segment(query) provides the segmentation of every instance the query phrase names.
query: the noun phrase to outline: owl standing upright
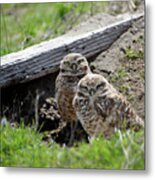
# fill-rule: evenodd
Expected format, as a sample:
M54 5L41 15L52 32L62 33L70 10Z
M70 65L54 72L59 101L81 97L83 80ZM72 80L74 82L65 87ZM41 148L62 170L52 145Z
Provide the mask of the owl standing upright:
M70 53L64 57L60 64L60 72L56 80L56 83L55 96L58 107L59 112L61 116L66 123L71 123L71 125L75 123L76 121L77 120L75 111L73 107L72 102L76 92L77 85L80 79L83 77L90 71L88 63L85 57L78 53Z
M143 127L144 127L144 123L142 119L138 116L127 100L102 76L97 74L89 73L79 81L76 94L73 100L73 105L75 109L77 116L86 132L90 137L94 137L102 133L107 138L111 136L116 129L126 129L130 128L136 131Z

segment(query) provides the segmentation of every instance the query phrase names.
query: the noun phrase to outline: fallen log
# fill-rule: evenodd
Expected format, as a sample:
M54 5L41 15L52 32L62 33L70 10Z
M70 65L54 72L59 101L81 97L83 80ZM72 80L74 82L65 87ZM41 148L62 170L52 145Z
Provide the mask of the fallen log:
M71 37L73 36L64 35L46 42L36 45L30 47L24 50L1 57L0 78L0 87L5 87L16 84L25 82L42 77L51 73L58 71L60 62L63 57L67 54L71 52L78 52L89 58L109 48L113 42L121 36L125 32L131 27L132 23L140 18L144 17L144 13L126 17L124 19L117 22L96 30L80 35Z

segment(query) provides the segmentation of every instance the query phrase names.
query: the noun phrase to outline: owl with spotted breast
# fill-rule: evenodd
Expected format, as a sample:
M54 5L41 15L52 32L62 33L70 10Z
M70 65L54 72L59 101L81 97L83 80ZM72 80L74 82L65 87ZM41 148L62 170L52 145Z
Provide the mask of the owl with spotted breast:
M56 80L56 83L55 96L58 107L59 112L61 116L66 123L73 123L77 120L75 110L73 107L72 102L76 92L77 85L80 79L83 77L90 71L88 63L86 58L82 55L78 53L70 53L63 58L60 64L60 71L58 76Z
M136 131L144 127L144 123L142 119L137 115L135 111L125 97L116 90L103 76L98 74L89 73L79 81L76 94L73 100L73 105L75 109L77 116L81 123L83 127L89 136L91 138L95 137L101 134L108 138L118 129L120 130L124 129L128 129L130 128Z

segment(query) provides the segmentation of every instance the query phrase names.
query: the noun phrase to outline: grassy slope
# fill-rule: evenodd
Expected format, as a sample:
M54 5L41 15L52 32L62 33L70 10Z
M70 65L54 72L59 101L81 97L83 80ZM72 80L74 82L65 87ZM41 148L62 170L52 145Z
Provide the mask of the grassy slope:
M41 139L42 135L38 134L34 129L21 127L16 129L11 128L8 126L6 127L1 127L1 155L0 153L1 161L0 159L1 166L6 166L29 167L52 167L63 168L61 167L70 168L92 168L115 169L144 169L144 132L142 131L135 133L132 132L122 133L119 132L115 134L111 141L100 138L98 140L94 140L91 144L81 143L71 148L63 147L51 142L50 144L43 143Z
M106 3L104 2L81 2L79 3L75 2L73 3L46 3L38 4L40 3L30 4L9 4L1 5L1 51L0 55L4 55L9 53L23 49L29 46L60 35L63 34L74 26L78 24L84 14L92 15L98 12L102 12Z

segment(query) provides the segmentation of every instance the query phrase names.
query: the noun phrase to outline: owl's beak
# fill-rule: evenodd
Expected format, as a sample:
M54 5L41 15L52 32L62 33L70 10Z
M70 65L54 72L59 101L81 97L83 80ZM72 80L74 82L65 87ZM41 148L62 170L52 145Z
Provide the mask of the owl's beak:
M92 97L95 93L95 90L94 89L91 89L90 88L89 93Z
M75 64L73 63L71 67L72 67L73 71L76 71L77 69L77 64Z

